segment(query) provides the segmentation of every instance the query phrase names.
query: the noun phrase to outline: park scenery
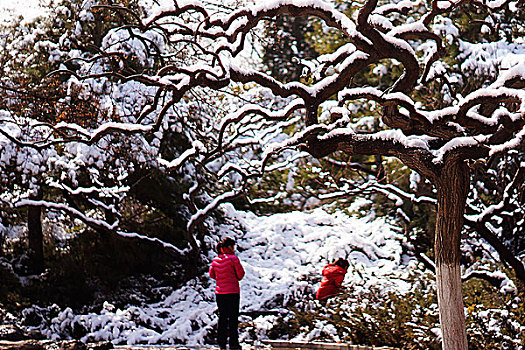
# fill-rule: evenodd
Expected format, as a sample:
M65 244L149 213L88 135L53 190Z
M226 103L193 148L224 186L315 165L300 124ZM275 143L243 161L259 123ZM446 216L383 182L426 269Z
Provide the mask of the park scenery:
M1 0L0 15L0 349L209 349L361 349L525 350L525 0Z

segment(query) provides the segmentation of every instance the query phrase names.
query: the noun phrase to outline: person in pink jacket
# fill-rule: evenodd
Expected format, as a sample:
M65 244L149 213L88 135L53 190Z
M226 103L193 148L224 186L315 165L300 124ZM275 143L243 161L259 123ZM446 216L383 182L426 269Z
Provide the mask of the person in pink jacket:
M232 238L226 237L217 244L217 253L219 254L212 262L209 271L210 277L216 280L216 285L215 292L219 315L218 326L218 343L221 349L225 349L229 334L229 342L230 350L241 349L238 338L238 320L239 312L240 292L239 281L244 277L245 272L238 258L234 253L235 246L235 242Z

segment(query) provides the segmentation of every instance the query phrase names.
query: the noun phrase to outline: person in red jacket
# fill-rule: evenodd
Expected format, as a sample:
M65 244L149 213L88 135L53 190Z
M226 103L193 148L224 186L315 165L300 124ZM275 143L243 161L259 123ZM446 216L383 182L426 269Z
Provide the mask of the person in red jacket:
M338 294L341 288L342 283L346 273L349 266L349 262L345 259L339 258L333 263L329 264L324 267L322 273L323 277L319 288L316 295L316 299L321 301L325 301L329 298L334 296Z
M216 285L215 292L219 315L218 326L218 343L221 349L226 349L227 338L229 334L229 340L230 350L241 349L238 338L238 320L239 312L240 292L239 281L244 277L245 272L238 258L234 253L235 246L235 242L232 238L226 237L217 244L217 248L218 257L214 258L211 264L209 271L210 277L216 280Z

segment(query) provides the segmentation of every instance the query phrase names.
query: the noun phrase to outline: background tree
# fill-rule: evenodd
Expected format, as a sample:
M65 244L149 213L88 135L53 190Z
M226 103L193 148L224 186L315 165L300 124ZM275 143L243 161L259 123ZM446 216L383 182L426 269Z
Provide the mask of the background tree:
M308 67L301 63L301 59L310 59L315 56L315 52L307 39L307 34L313 30L307 17L293 17L286 15L281 15L268 24L264 37L268 42L263 43L264 52L263 63L271 70L270 75L282 82L298 81L301 78L308 80Z
M200 265L193 260L202 258L196 254L180 254L189 240L186 225L190 213L181 195L189 186L180 174L169 175L159 169L156 159L159 154L168 159L178 157L192 144L176 125L166 132L166 139L162 133L145 137L128 128L126 123L140 112L146 100L154 98L154 91L136 82L123 79L100 79L84 85L76 80L47 74L60 68L75 70L91 64L89 60L100 55L112 28L127 23L132 14L107 12L81 1L64 1L51 4L50 15L31 22L16 22L2 29L3 61L0 91L1 120L0 125L0 162L2 223L10 229L22 224L27 228L18 232L29 240L27 269L15 271L23 274L43 272L46 267L44 256L52 260L58 252L46 253L45 246L50 247L63 230L72 230L90 236L95 230L109 241L121 241L124 248L115 252L115 256L126 255L130 245L151 245L164 250L157 259L159 264L175 257L176 264L190 260L189 276L197 271ZM122 74L144 73L157 68L162 57L143 61L124 43L121 47L124 51L125 69ZM129 11L143 12L136 2L101 1L100 6L126 5ZM42 226L49 216L63 221L51 228ZM131 91L138 91L133 99L128 98ZM105 127L96 132L96 128L105 122ZM149 246L142 253L152 254ZM197 104L192 107L194 112L200 110ZM155 259L140 255L139 259ZM124 132L110 135L115 130ZM110 65L103 69L116 68Z

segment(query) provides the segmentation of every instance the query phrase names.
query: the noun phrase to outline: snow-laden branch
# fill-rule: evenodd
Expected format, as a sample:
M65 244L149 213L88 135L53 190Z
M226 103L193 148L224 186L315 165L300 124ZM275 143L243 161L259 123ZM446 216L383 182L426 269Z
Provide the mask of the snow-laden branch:
M365 183L352 188L348 187L336 192L320 195L319 198L325 200L330 199L334 199L351 196L362 195L365 193L380 193L392 201L394 201L396 206L401 207L406 202L410 202L414 204L424 204L437 205L437 199L426 196L418 196L409 193L392 184L384 184L380 183L376 180L370 180Z
M354 88L341 90L338 94L339 105L341 106L349 100L354 100L363 98L372 100L377 102L384 106L397 105L406 108L409 112L410 117L422 123L427 126L429 125L429 120L424 114L424 112L419 111L415 106L414 101L408 96L401 92L391 93L386 93L378 89L370 87L365 87L363 88Z
M82 195L80 194L88 195L93 194L105 196L109 196L117 198L117 194L121 193L125 193L129 190L129 186L98 187L94 186L88 187L78 187L74 189L67 185L63 183L51 180L47 182L48 185L55 188L67 191L70 195Z
M84 128L76 124L60 122L53 128L57 131L62 132L66 131L73 132L81 137L75 141L84 141L87 143L95 143L103 137L111 133L123 133L127 134L148 132L152 130L152 126L148 126L136 124L111 122L104 123L91 132Z
M297 99L289 103L282 111L272 111L255 104L248 104L244 106L222 119L219 133L218 144L218 151L223 148L224 133L229 125L240 122L242 119L251 114L262 116L266 120L278 121L287 119L298 109L304 108L303 100Z
M80 220L89 226L97 229L101 229L112 232L117 228L119 224L118 220L111 224L107 223L106 221L100 220L95 219L88 216L76 209L61 203L57 203L41 200L33 200L23 199L14 204L15 207L32 206L36 206L43 207L47 209L65 212L74 217Z
M434 156L433 162L437 164L442 163L444 159L452 153L463 154L465 159L470 158L469 155L474 153L478 157L483 157L488 155L488 146L486 146L487 141L491 138L487 135L477 135L479 136L465 137L458 137L451 140L446 143L441 147L437 150L433 152L435 157ZM466 149L473 149L468 155Z
M187 254L192 248L188 248L182 250L171 244L163 241L157 238L148 237L137 233L130 233L117 230L119 224L118 220L111 224L110 224L105 221L92 218L88 216L76 209L64 204L51 202L43 200L31 200L23 199L14 204L15 207L34 206L43 207L49 210L61 211L85 223L86 225L95 229L116 234L123 237L130 238L136 238L141 240L145 240L159 244L166 248L175 252L178 254L183 255Z
M227 192L220 194L222 195L217 196L208 204L202 209L197 210L197 212L192 215L187 225L187 227L189 234L193 234L197 226L205 220L210 214L214 210L221 204L230 201L243 193L243 190L234 190Z
M296 152L298 153L294 153L291 157L286 157L286 159L280 162L273 163L272 165L268 166L268 165L264 167L264 171L267 172L271 172L279 170L288 169L293 168L291 167L296 166L296 162L302 159L308 158L312 156L309 153L305 152ZM284 151L284 149L280 149L280 151Z
M169 171L175 171L179 169L190 157L206 152L205 146L199 141L193 141L192 147L183 152L180 156L170 161L168 161L159 157L157 160L159 164L166 168Z
M383 16L387 15L391 13L407 13L411 8L412 10L413 5L412 1L408 0L403 0L397 3L389 3L378 7L372 12L375 14L383 15Z
M504 281L508 280L508 277L504 274L500 272L495 272L483 270L474 270L468 272L462 276L463 283L473 278L479 278L487 281L499 289Z
M513 197L513 192L520 186L525 182L525 163L521 163L519 168L514 176L512 180L505 188L503 192L501 200L497 203L491 205L487 207L482 211L478 214L472 215L467 215L466 218L470 221L480 223L484 223L488 221L488 219L494 215L499 214L507 208L509 204Z
M92 131L85 129L77 124L61 122L54 126L41 122L39 126L32 126L35 128L39 128L41 135L48 134L48 136L38 140L25 141L0 127L0 133L12 142L22 147L28 147L41 150L51 147L58 144L63 144L69 142L82 142L87 144L91 144L95 143L108 134L126 134L145 133L152 130L152 126L148 126L136 124L109 122L101 125ZM53 132L63 137L52 137Z
M159 244L168 250L174 251L181 256L188 254L191 250L191 246L184 249L180 249L172 244L166 242L155 237L150 237L133 232L125 232L116 230L115 233L122 237L129 238L133 238L145 241L148 241Z
M361 155L369 146L372 149L366 153L391 155L395 155L399 152L395 149L415 149L426 152L430 150L428 139L415 136L406 136L402 130L382 130L377 132L366 134L357 134L353 128L334 128L325 134L318 137L318 141L323 142L335 142L340 143L340 147L349 147Z
M487 223L482 221L477 221L471 220L469 216L465 216L465 224L474 230L496 250L501 260L509 264L514 269L516 276L521 282L523 287L525 284L525 265L523 261L517 257L515 255L501 240L493 231Z
M521 146L525 144L525 122L524 125L522 129L517 133L516 134L514 138L512 138L505 142L501 144L490 146L490 151L489 153L491 156L494 155L508 151L513 149L517 149Z
M414 204L424 204L437 205L437 200L434 198L426 196L418 196L414 194L409 193L403 190L398 187L391 184L383 184L376 182L371 185L371 189L376 190L377 192L385 194L389 199L398 198L404 201L410 202ZM396 199L397 206L402 206L402 204Z

